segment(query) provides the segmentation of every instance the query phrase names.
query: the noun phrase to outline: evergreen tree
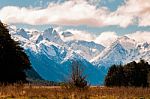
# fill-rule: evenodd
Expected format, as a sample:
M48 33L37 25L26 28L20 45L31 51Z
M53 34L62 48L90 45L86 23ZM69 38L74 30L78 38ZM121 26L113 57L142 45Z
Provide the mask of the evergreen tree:
M18 42L14 41L11 37L7 28L4 24L0 22L0 82L3 83L12 83L20 81L26 81L25 69L26 70L30 68L30 62L28 58L23 49L23 48L20 47Z
M121 65L117 66L118 65L112 65L109 70L107 75L105 79L105 85L108 86L120 86L124 85L124 76L123 67Z
M147 87L149 84L149 79L150 69L150 65L148 63L141 59L139 63L137 63L134 61L122 66L121 65L117 66L118 65L112 65L109 70L108 73L105 78L105 85L108 86L128 86L143 87Z
M137 72L136 68L137 64L135 61L132 62L125 65L124 66L124 70L125 78L127 82L126 83L127 86L132 86L136 84L136 75L138 75Z
M140 72L138 76L139 77L137 81L138 82L139 82L139 86L147 87L148 85L148 75L150 71L150 65L148 64L149 63L141 59L139 63L137 64L138 68L138 70L141 70L137 72ZM140 80L141 81L139 81L139 80Z

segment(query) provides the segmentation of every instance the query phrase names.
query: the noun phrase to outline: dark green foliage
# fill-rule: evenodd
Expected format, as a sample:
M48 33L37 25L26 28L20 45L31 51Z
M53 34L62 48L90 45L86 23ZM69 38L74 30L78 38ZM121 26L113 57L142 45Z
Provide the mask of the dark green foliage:
M119 66L113 65L109 70L107 75L108 75L110 76L106 76L105 81L105 85L108 86L122 86L123 85L124 77L125 77L124 74L123 68L120 64Z
M75 88L82 89L87 88L88 84L87 86L86 75L85 77L83 73L84 71L84 70L81 66L79 62L75 61L73 61L71 67L72 72L71 70L71 76L68 83L67 87L71 88Z
M115 65L111 66L106 77L105 78L105 85L108 86L128 86L143 87L147 87L148 85L148 74L150 71L150 66L147 61L146 63L144 60L140 60L140 61L141 62L137 63L134 61L123 66L119 65L120 66Z
M0 22L0 82L3 83L12 83L20 81L24 82L25 80L26 82L26 76L24 72L26 70L30 68L30 61L29 61L27 56L24 52L24 50L20 47L18 42L14 41L11 37L8 30L4 24Z
M147 82L148 77L148 73L150 70L150 65L146 62L143 60L142 60L138 63L134 62L128 63L130 64L125 65L124 69L126 78L128 82L128 85L131 86L141 86L146 87L148 84L148 80Z
M148 84L149 87L150 85L150 71L148 74L148 80L147 78L148 81L149 86Z

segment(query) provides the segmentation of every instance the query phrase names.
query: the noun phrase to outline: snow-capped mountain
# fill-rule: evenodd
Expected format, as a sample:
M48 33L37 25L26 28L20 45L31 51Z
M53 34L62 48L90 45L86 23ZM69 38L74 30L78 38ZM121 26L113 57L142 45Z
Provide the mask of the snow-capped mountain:
M83 56L85 59L89 61L90 60L94 57L100 54L101 51L102 53L102 51L105 47L99 44L93 43L95 42L90 42L78 40L72 40L74 41L70 41L66 42L67 45L78 54Z
M139 61L140 59L144 59L149 62L150 62L149 58L150 56L149 57L150 51L150 44L146 42L147 43L138 43L134 40L127 37L128 36L122 36L124 37L120 37L114 42L109 46L104 49L100 54L91 60L89 61L92 63L97 66L100 66L109 67L114 64L124 64L128 63L132 61Z
M23 29L18 29L9 27L10 33L13 39L20 42L21 45L25 50L31 62L33 69L44 79L54 81L63 81L67 79L70 72L71 66L70 66L72 61L74 60L79 61L81 65L85 67L85 74L87 75L87 79L90 84L95 85L99 84L103 84L104 77L106 74L109 67L114 64L124 64L134 60L137 61L141 58L145 59L146 61L150 62L150 44L146 42L144 43L140 43L126 36L119 37L118 39L109 46L104 46L100 44L96 44L95 42L91 42L80 40L63 41L61 37L62 35L66 37L74 35L70 32L68 32L58 33L55 29L51 28L46 29L42 32L34 30L31 31Z
M109 46L102 51L102 53L101 53L96 57L89 61L98 66L103 66L108 67L112 65L113 64L123 64L126 59L127 59L129 54L131 53L134 48L135 50L136 43L135 41L125 36L121 37L120 37L114 42Z
M22 29L11 29L10 33L13 39L20 42L22 47L24 48L31 62L32 66L39 75L44 79L54 81L63 81L67 79L68 77L71 66L70 67L72 60L74 60L79 61L85 68L85 74L88 75L87 79L90 84L101 84L103 83L104 73L96 67L93 66L88 60L89 60L98 55L104 48L102 45L97 44L93 42L79 41L71 41L65 42L60 38L60 34L55 30L53 28L49 28L42 32L36 31L29 31ZM93 76L97 78L99 79L97 79L93 78Z

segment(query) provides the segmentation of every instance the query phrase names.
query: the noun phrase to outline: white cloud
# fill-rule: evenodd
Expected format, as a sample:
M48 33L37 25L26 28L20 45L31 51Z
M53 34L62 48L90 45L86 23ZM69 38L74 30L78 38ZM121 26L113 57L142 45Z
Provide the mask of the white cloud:
M95 43L102 44L104 46L108 46L115 41L118 37L116 33L114 32L102 32L94 41Z
M68 1L64 3L60 4L52 4L51 2L47 8L43 9L22 8L21 8L13 6L9 6L5 7L0 10L0 18L3 22L8 23L25 23L34 25L45 24L50 24L67 25L82 25L82 24L95 26L99 25L99 26L103 24L100 17L99 19L99 17L100 13L102 15L106 13L105 8L98 9L97 10L95 6L91 5L87 2L83 0L83 1L81 0L80 2L78 1L79 2L72 1Z
M102 44L104 46L108 46L112 43L119 37L115 32L110 32L112 31L108 32L110 31L106 32L99 33L101 34L99 35L95 35L92 33L91 33L84 31L76 30L72 29L68 29L67 31L66 29L66 32L70 32L74 35L70 36L66 36L66 37L62 35L59 36L63 39L63 41L78 40L90 41L88 42L92 41L98 44Z
M145 15L141 15L140 19L139 20L139 26L150 26L150 12L148 13L143 14ZM150 10L150 9L149 8L149 10Z
M74 35L67 37L65 37L61 35L61 37L64 41L75 40L80 40L89 41L93 41L95 39L95 35L92 35L92 34L85 31L76 30L72 29L69 29L65 31L70 32Z
M123 20L127 20L129 21L128 23L132 24L135 22L133 21L135 17L136 18L137 18L139 22L139 25L142 26L150 26L150 0L126 0L125 5L121 6L117 9L116 14L119 15L123 16L125 17L121 19Z
M109 46L119 38L117 37L121 37L114 32L109 31L100 33L100 35L95 35L92 33L90 33L83 31L71 29L67 30L65 30L72 33L74 35L67 37L65 37L61 35L61 37L64 41L77 40L93 41L96 43L101 44L106 47L107 46ZM133 33L127 34L124 35L127 36L132 39L133 39L137 42L142 43L142 42L146 42L150 43L150 38L149 40L150 34L150 32L142 31L138 31Z
M130 38L131 38L138 42L149 42L150 44L150 32L148 32L144 31L146 32L142 31L144 32L138 31L137 32L125 35L128 36Z
M108 46L112 43L119 37L115 32L110 32L112 31L108 32L110 31L106 32L99 33L101 34L99 35L95 35L92 33L91 33L84 31L76 30L72 29L68 29L67 31L66 29L66 32L70 32L74 35L65 37L62 35L60 35L64 42L65 41L75 40L79 40L90 41L88 42L93 41L98 44L102 44L104 46Z
M121 37L114 32L104 32L102 33L93 41L99 44L101 44L105 46L109 46L111 44L116 40L118 39L116 38ZM133 39L137 42L142 43L142 42L146 42L150 43L150 32L144 31L138 31L133 33L127 34L124 35L127 36L132 39Z
M121 27L126 27L130 25L130 24L134 24L134 18L138 18L140 27L141 26L150 26L150 0L126 0L125 4L119 7L116 11L112 12L111 12L105 7L101 7L97 8L96 6L97 2L100 2L100 0L68 0L63 3L59 3L53 4L55 3L50 3L48 7L43 9L37 8L26 8L24 7L22 8L14 6L8 6L1 9L0 10L0 20L1 20L6 23L24 23L34 25L50 24L65 25L76 25L74 26L80 25L99 26L116 25L123 26Z

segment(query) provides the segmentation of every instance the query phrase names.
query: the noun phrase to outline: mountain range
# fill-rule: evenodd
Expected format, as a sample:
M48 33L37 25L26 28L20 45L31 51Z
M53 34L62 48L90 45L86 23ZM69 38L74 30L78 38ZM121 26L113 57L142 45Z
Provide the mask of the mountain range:
M69 37L73 35L73 33L69 32L70 31L58 33L55 29L51 28L49 28L41 32L39 31L33 30L17 29L9 26L9 30L12 38L20 43L21 47L22 46L29 57L32 67L41 77L43 79L51 81L55 81L60 82L68 80L69 75L71 70L71 64L73 60L80 62L80 63L84 68L84 73L87 77L87 80L89 84L94 85L99 85L103 84L105 75L107 74L107 71L110 66L114 64L124 64L128 63L132 61L139 61L141 58L146 60L146 61L150 62L150 43L145 41L146 42L138 42L126 36L121 36L119 37L113 42L108 46L102 45L103 44L98 44L93 41L75 40L65 41L60 37Z

